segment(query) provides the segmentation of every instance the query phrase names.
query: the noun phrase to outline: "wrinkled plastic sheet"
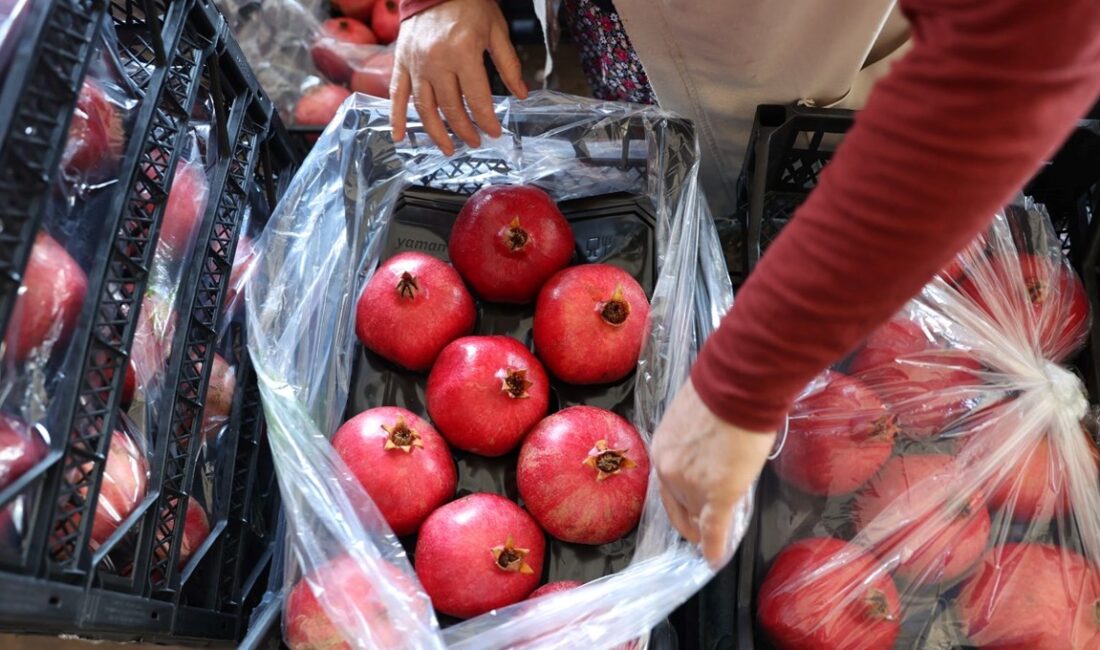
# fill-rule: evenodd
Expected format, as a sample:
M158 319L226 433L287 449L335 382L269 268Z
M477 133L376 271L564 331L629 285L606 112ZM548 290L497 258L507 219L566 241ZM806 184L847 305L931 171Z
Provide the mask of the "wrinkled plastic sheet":
M763 634L776 645L797 644L804 634L836 648L985 647L1082 648L1100 646L1100 627L1095 614L1100 591L1100 503L1095 444L1096 418L1077 375L1066 364L1082 348L1090 326L1087 299L1043 207L1023 198L996 216L993 224L855 353L809 385L790 414L789 429L757 493L761 524L756 551L756 616Z
M352 558L384 606L388 628L383 635L351 606L354 586L307 581L323 609L352 647L376 647L395 630L410 648L612 647L643 636L714 575L699 553L672 529L652 479L629 567L569 592L511 606L441 630L402 548L369 498L333 450L328 440L344 419L355 358L354 307L360 289L380 261L396 203L405 189L419 184L468 194L481 185L527 183L539 186L558 201L622 192L645 198L653 207L657 247L656 282L652 297L651 330L634 377L634 422L647 441L675 392L685 380L697 349L732 303L732 291L713 225L697 183L697 147L689 125L655 108L605 103L541 91L524 102L498 98L496 108L505 133L476 151L460 147L448 158L432 146L410 114L410 138L394 144L388 122L389 103L357 94L348 100L307 158L257 243L258 260L247 286L248 340L261 391L288 526L288 587L337 560ZM739 507L733 531L734 544L742 537L751 510L747 500ZM394 568L403 573L415 589L381 578Z

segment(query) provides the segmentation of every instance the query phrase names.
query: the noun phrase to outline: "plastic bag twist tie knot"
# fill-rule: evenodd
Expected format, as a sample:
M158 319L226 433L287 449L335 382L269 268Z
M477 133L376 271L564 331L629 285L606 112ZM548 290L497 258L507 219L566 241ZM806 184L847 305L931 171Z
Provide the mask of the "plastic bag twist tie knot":
M1083 385L1079 377L1073 373L1053 362L1047 361L1043 368L1043 372L1048 382L1048 387L1055 404L1060 408L1071 414L1075 420L1080 420L1085 416L1088 410L1088 404Z

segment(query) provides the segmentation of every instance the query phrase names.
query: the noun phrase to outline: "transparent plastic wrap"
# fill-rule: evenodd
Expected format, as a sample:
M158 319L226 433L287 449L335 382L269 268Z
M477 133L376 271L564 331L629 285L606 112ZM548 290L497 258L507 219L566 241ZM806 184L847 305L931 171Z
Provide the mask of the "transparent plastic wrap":
M1089 303L1082 283L1069 265L1043 207L1023 199L996 216L993 225L846 360L808 385L789 417L788 428L756 497L764 515L758 542L756 609L757 625L775 648L878 648L971 647L1051 649L1100 648L1100 499L1094 436L1096 420L1077 375L1063 364L1082 347L1090 327Z
M247 287L249 349L258 375L288 527L287 608L285 638L292 647L305 647L303 637L335 642L342 637L350 647L610 648L642 638L714 574L699 554L672 529L651 482L628 565L569 591L515 604L441 629L428 597L411 570L404 548L328 440L349 413L352 400L368 394L351 387L359 354L354 329L356 299L395 237L414 250L435 250L433 240L394 233L394 213L413 200L409 190L426 187L450 190L453 202L485 185L534 184L563 206L570 200L612 195L640 197L653 207L653 285L648 333L637 370L624 382L633 421L647 442L671 397L684 381L699 345L718 323L733 297L714 228L697 185L697 146L688 124L656 109L598 102L551 93L536 93L527 101L497 100L505 135L476 150L461 149L452 157L441 156L414 123L411 141L393 142L388 124L389 103L356 94L321 136L256 244L258 258ZM586 247L581 257L599 259L607 240L575 234ZM747 499L736 516L732 539L740 540L751 512ZM459 456L459 475L480 467Z
M89 277L101 248L109 240L101 214L115 197L119 162L132 125L138 97L126 79L115 56L115 36L110 23L103 26L98 45L77 99L60 165L22 277L22 284L0 346L0 490L65 443L54 433L55 397L79 371L82 350L69 347L70 340L86 307ZM23 541L25 496L18 497L0 513L0 544L7 549L18 548ZM9 3L19 11L26 12L25 3Z
M388 97L389 82L393 66L393 46L380 44L390 29L384 27L376 33L365 24L372 22L369 17L353 10L355 4L365 6L369 15L372 3L356 2L343 3L348 11L357 15L358 19L350 16L331 18L327 15L328 4L313 0L218 0L232 26L235 36L259 81L289 123L320 128L326 125L343 98L328 85L344 86L352 90L383 98ZM333 3L334 9L342 3Z

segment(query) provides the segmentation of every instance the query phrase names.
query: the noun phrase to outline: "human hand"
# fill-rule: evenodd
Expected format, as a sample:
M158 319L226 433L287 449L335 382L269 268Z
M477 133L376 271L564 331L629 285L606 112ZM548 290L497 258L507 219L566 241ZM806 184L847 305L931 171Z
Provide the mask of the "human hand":
M716 417L702 401L689 380L678 392L654 434L651 453L658 473L661 498L675 528L691 543L701 544L705 559L717 569L729 558L725 556L728 535L734 508L758 476L773 446L777 434L753 432L735 426Z
M491 92L482 54L487 50L509 92L522 99L528 94L521 72L521 65L509 38L508 27L496 0L449 0L404 20L397 42L393 74L390 87L392 125L394 138L400 140L405 136L407 104L411 93L424 130L447 156L454 152L453 144L439 113L440 109L453 132L472 148L480 145L480 138L470 116L483 131L492 137L500 137L501 127L494 113ZM469 106L469 116L462 97Z

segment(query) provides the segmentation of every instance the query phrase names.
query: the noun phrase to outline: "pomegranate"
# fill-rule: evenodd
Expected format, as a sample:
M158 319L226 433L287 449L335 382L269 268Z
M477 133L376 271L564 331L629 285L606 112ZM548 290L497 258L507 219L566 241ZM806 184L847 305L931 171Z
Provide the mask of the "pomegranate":
M46 456L48 449L40 435L25 423L11 416L0 414L0 491L15 481Z
M1045 356L1055 361L1063 361L1078 351L1083 344L1088 332L1090 318L1088 301L1083 284L1071 268L1063 261L1055 262L1045 257L1022 253L1017 256L995 255L990 258L991 277L996 279L996 286L982 286L972 277L962 283L962 291L997 321L1006 327L1017 328L1019 323L1025 323L1026 331ZM1022 281L1030 304L1031 313L1026 317L1022 314L1005 313L1019 307L1008 297L1016 294L1008 289Z
M528 596L527 600L531 600L556 593L573 589L582 586L583 583L579 581L566 580L549 583L542 586L537 589Z
M349 84L352 90L381 98L389 98L389 86L394 65L394 53L388 50L372 56L368 59L354 66Z
M324 84L311 87L296 105L293 118L295 124L301 126L315 126L323 129L334 119L341 105L351 94L346 88L333 84Z
M899 314L872 332L849 362L848 369L853 376L881 367L895 365L895 360L941 348L919 323L908 318L903 314Z
M1057 650L1095 648L1100 646L1100 575L1086 559L1070 549L1042 544L1006 544L989 550L957 598L961 620L973 644L982 647L1027 650Z
M441 507L429 516L420 529L415 551L415 572L437 611L460 618L468 618L521 601L536 588L542 572L545 544L543 533L533 519L516 504L501 496L479 493L467 496Z
M413 614L423 620L428 616L426 604L419 598L415 584L405 573L388 563L381 562L369 572L351 555L342 555L305 576L292 589L286 601L284 641L291 650L351 650L356 647L387 648L405 647L404 638L405 630L389 617L385 601L373 584L385 584L387 589L396 591L411 610L399 613L403 617ZM342 626L333 622L315 593L320 593L329 609L338 609L345 618ZM348 641L340 631L341 627L362 637Z
M180 543L178 566L181 570L210 534L211 530L207 515L201 504L192 497L188 497L188 504L185 516L184 531ZM163 560L166 556L169 547L158 545L155 550L155 556L157 560ZM174 522L168 522L161 533L167 537L173 534ZM169 507L174 511L177 502L173 499L169 503Z
M406 252L394 256L379 266L364 288L357 304L356 331L359 339L366 348L395 363L414 371L427 370L448 343L473 331L476 315L474 303L457 273L446 263L422 253Z
M372 10L376 0L332 0L331 4L333 9L343 15L365 22L369 22L372 17Z
M518 461L517 485L526 507L547 532L562 541L595 545L610 542L623 536L637 524L643 508L649 476L649 461L644 443L633 426L623 418L607 410L586 406L573 406L547 417L530 431L521 448Z
M91 79L86 79L81 89L69 127L68 136L62 156L61 168L69 175L99 177L112 168L121 155L124 143L122 119L115 105L110 102L99 83Z
M473 336L458 339L450 344L439 354L429 376L426 393L427 410L432 420L450 444L461 449L486 456L500 456L515 448L528 430L547 414L549 395L549 381L545 371L531 352L516 340L506 336Z
M205 440L209 442L215 440L220 432L227 424L231 413L233 397L236 388L235 375L235 370L220 354L215 354L212 361L211 368L203 412L203 432Z
M1014 469L990 489L989 504L991 509L1005 509L1017 520L1044 524L1068 512L1070 505L1065 462L1053 449L1047 435L1043 435L1025 450L1020 450L1021 456L1017 458ZM1088 448L1093 449L1090 439ZM1082 433L1087 440L1087 434Z
M788 429L781 451L771 463L772 468L782 479L807 493L822 496L834 496L852 492L877 472L891 454L897 430L896 420L886 409L874 392L858 380L833 371L827 371L810 392L799 399L790 413Z
M891 458L882 468L857 494L851 508L858 530L867 529L886 510L891 522L907 522L874 550L883 562L897 558L899 563L894 572L895 577L903 581L928 586L939 582L950 583L963 576L977 562L984 552L990 535L991 522L980 495L971 495L967 502L949 522L942 522L942 530L933 534L928 531L929 526L941 526L938 512L944 506L941 502L935 510L921 510L931 505L918 496L937 490L942 491L945 499L953 496L950 487L956 469L953 457L945 455L908 455ZM919 526L922 543L916 545L909 539Z
M985 392L979 374L982 365L969 353L959 350L941 350L908 355L897 361L859 374L858 378L873 389L890 411L895 415L902 434L912 438L923 439L932 438L949 429L978 407Z
M161 222L157 251L173 260L180 260L192 250L195 238L202 223L207 203L209 189L204 168L200 163L182 162L177 166Z
M532 302L548 279L568 264L573 254L574 240L570 226L553 201L545 192L534 186L486 186L469 197L455 221L448 243L449 255L455 267L478 295L489 301L520 304Z
M348 61L349 48L340 44L367 45L378 43L374 33L364 24L357 19L344 17L326 20L322 24L321 33L311 46L310 51L313 62L322 75L334 83L340 84L345 83L351 78L352 68Z
M257 255L250 237L244 234L238 242L231 269L229 283L224 294L224 308L228 311L234 311L239 295L243 296L245 283L251 275L255 263L257 259Z
M69 339L76 325L88 287L87 276L78 264L58 242L43 231L37 235L24 272L22 288L16 299L5 339L8 357L18 364L26 361L37 348L47 354Z
M396 535L408 535L416 532L426 517L453 497L456 489L457 475L450 451L443 439L427 422L408 410L396 407L379 407L362 412L343 424L332 439L334 449L377 506Z
M132 360L128 360L124 377L121 396L121 406L127 407L132 403L136 390L136 378Z
M91 547L96 549L108 539L139 504L146 494L149 471L149 461L130 435L117 429L112 435L103 473L95 514L92 524ZM90 463L81 468L83 472L90 472L92 468ZM76 481L79 477L79 473L74 471L69 480ZM79 492L81 500L86 497L86 491L82 488ZM79 522L79 516L73 519L74 526Z
M784 650L828 649L833 650L890 650L899 633L901 613L898 592L886 569L871 556L858 547L834 538L810 538L792 544L779 553L768 572L758 594L757 620L777 648Z
M377 0L372 9L372 15L370 23L380 43L389 44L397 40L399 33L401 21L397 0Z
M614 382L630 374L637 364L648 325L649 305L642 287L625 271L606 264L588 264L564 269L550 279L540 292L536 307L533 330L536 351L552 374L564 381L575 384L597 384Z

